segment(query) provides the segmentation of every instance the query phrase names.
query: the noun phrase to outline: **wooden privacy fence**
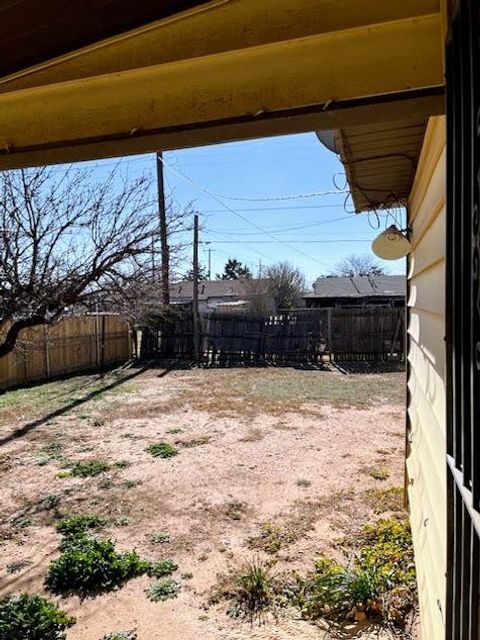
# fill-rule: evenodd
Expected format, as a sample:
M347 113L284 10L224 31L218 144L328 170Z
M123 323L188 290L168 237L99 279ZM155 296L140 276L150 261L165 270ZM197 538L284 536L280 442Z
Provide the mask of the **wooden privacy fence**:
M54 325L43 325L23 330L14 351L0 359L0 390L31 382L44 380L81 371L101 369L105 366L125 362L132 357L132 344L130 326L127 320L119 316L103 314L64 318Z
M235 361L250 362L257 361L318 363L327 358L338 360L367 360L404 359L404 309L378 307L361 309L303 309L286 312L271 316L257 316L244 313L229 314L215 313L199 314L200 353L203 360L211 364L224 364ZM178 313L162 323L159 330L147 330L143 332L142 355L147 358L152 356L182 358L191 358L194 352L193 337L193 318L190 311Z

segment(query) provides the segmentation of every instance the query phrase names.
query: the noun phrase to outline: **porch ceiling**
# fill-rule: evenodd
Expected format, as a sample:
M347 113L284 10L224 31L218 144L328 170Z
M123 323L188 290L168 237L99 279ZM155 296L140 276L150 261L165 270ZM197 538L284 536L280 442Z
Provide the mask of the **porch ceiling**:
M439 0L403 0L399 2L344 0L296 0L293 10L291 0L172 0L168 1L84 0L80 3L61 0L17 0L0 5L0 169L128 154L283 133L342 128L346 137L351 128L408 118L423 122L427 115L443 112L442 32Z
M428 118L423 117L417 118L413 117L396 121L342 128L335 132L336 151L340 154L350 188L355 209L358 212L394 206L405 205L411 190L423 141Z

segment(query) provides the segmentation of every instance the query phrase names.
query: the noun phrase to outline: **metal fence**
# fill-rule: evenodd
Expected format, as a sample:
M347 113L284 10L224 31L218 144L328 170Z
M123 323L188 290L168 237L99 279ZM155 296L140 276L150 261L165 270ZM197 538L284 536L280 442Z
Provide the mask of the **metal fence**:
M228 314L216 313L200 314L199 323L200 358L206 363L224 365L233 362L290 362L319 363L327 359L346 361L351 360L384 360L391 359L404 360L404 309L378 308L359 309L300 309L267 316L258 316L245 313ZM193 317L190 311L182 311L160 323L159 328L143 330L141 354L146 357L192 358L194 353L193 328Z

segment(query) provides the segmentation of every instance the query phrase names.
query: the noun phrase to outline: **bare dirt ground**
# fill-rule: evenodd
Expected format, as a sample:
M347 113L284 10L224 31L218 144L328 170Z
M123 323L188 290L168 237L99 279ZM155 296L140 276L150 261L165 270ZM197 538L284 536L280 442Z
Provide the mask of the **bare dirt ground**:
M108 517L111 524L105 531L121 551L134 549L148 559L172 558L180 565L175 577L183 585L177 599L151 603L143 591L153 581L146 577L134 579L117 591L82 601L76 596L55 599L78 621L67 633L68 640L99 640L109 632L136 629L139 640L307 639L329 637L319 626L290 614L259 627L233 620L227 614L228 602L209 606L209 597L221 574L266 550L259 549L265 527L275 528L275 569L307 571L320 552L338 556L342 538L354 535L364 524L401 510L404 448L404 373L344 375L338 372L267 368L215 370L165 370L152 368L109 374L103 381L91 375L6 393L0 396L0 471L1 477L0 594L23 591L42 592L48 563L58 555L59 536L53 526L59 517L81 513L93 513ZM73 461L94 459L106 460L113 469L95 478L61 477ZM169 459L154 458L144 450L149 444L166 441L178 448L179 454ZM54 508L46 508L44 498L53 494L60 500ZM170 540L158 545L150 537L167 532Z

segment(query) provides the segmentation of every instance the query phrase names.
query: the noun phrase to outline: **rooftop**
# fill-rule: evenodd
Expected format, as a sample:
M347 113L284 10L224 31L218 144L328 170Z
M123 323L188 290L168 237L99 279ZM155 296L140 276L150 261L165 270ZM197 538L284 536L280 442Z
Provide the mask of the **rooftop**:
M314 291L303 296L305 298L319 298L353 297L356 298L377 296L375 297L395 296L400 297L405 296L406 290L406 280L405 276L399 275L383 275L381 276L367 276L349 277L331 276L317 279L313 286Z

